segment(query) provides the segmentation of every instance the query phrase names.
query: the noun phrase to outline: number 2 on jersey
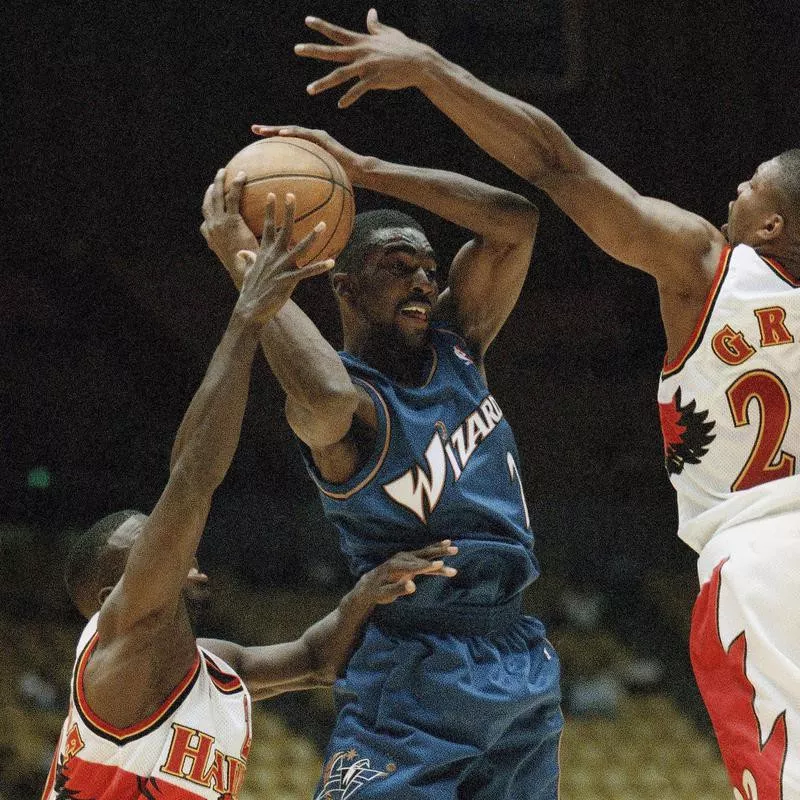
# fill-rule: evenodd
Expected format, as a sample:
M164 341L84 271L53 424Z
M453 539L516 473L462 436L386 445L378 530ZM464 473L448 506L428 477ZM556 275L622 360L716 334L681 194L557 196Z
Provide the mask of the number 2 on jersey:
M507 463L510 476L512 482L516 480L519 488L522 506L524 511L525 522L525 526L528 531L530 528L530 519L528 510L521 478L516 462L511 452L507 452Z
M745 465L731 486L732 491L744 490L777 479L794 475L796 457L782 450L781 446L788 427L791 410L791 404L788 391L778 376L771 372L763 370L754 370L741 375L728 389L726 393L734 424L737 428L751 423L749 409L752 399L757 402L759 409L758 431L755 443Z

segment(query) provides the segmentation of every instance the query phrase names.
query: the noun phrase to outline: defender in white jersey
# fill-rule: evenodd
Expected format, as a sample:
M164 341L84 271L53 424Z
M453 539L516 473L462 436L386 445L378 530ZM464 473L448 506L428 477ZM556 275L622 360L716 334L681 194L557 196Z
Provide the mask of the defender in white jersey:
M104 517L77 541L67 560L65 576L71 598L89 621L78 643L69 707L42 800L156 800L235 800L241 788L251 742L250 699L332 683L373 607L414 591L413 577L419 573L453 575L440 558L455 552L448 540L415 552L397 554L364 576L333 612L310 628L297 641L265 647L241 647L230 642L195 639L190 620L191 607L207 578L198 571L194 555L208 515L212 494L224 477L236 449L248 393L250 370L260 334L286 302L299 281L330 269L331 260L296 269L294 258L314 240L317 230L290 249L291 222L276 234L273 202L268 209L259 255L242 253L244 281L228 327L180 427L173 450L169 481L150 516L127 510ZM287 195L285 219L294 219L293 199Z
M581 149L541 110L488 86L432 49L381 23L374 9L368 12L366 33L348 30L311 16L305 23L330 41L326 44L298 44L297 55L336 63L336 69L307 87L311 95L353 81L338 103L344 109L369 91L416 87L488 153L542 190L607 253L656 277L667 341L666 364L661 387L667 456L681 511L681 536L699 551L701 590L693 616L692 663L738 800L800 800L800 539L800 487L796 457L800 456L798 437L800 296L800 149L789 150L761 164L751 179L741 183L723 229L670 203L642 195Z

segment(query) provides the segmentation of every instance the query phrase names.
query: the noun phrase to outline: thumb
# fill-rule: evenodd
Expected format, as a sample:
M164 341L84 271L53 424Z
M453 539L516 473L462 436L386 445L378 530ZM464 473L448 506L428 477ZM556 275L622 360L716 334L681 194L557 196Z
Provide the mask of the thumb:
M256 258L256 254L251 251L245 250L239 250L236 255L236 266L240 271L245 272L250 269L255 262Z
M366 23L368 32L372 34L378 33L381 27L378 17L377 10L374 8L370 8L367 15Z

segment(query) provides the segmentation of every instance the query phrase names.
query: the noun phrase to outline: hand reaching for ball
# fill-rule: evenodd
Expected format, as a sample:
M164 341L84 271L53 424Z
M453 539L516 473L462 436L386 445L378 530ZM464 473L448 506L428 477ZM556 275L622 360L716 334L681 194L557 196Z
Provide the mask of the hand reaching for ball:
M362 176L366 157L356 153L343 145L322 129L311 129L295 125L275 125L253 124L250 128L255 135L269 138L274 137L305 140L321 147L331 155L342 168L353 185L362 185Z
M237 253L236 271L243 276L240 294L234 312L247 323L264 325L287 303L299 281L324 273L333 267L334 259L327 259L298 267L297 262L313 245L318 236L326 230L326 223L321 221L296 244L292 244L293 223L295 208L295 197L288 193L284 199L283 212L284 226L279 230L276 226L276 199L274 193L267 196L267 204L260 246L256 252L244 250Z
M246 174L240 170L231 183L227 196L224 190L226 172L224 168L217 171L214 181L208 188L205 194L202 206L203 222L199 228L209 246L225 267L237 288L241 289L245 270L243 261L237 257L240 251L257 252L259 245L258 240L248 227L240 213L239 205L243 187L246 181Z

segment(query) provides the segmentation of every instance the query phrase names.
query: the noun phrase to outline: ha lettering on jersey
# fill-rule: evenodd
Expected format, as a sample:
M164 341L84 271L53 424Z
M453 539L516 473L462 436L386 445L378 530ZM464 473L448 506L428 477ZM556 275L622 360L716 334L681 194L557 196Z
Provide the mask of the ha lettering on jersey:
M95 616L87 625L79 641L69 709L42 800L63 800L80 797L102 800L136 800L147 797L169 800L236 800L241 790L252 739L249 693L237 675L227 664L201 648L189 672L160 707L146 721L124 728L118 728L100 719L88 705L83 689L83 673L97 641Z
M800 501L797 457L800 453L800 411L792 405L800 399L800 283L774 260L763 258L750 247L741 245L723 252L706 305L691 338L677 358L663 367L658 395L667 471L678 496L681 538L699 551L715 532L753 517L796 508Z

